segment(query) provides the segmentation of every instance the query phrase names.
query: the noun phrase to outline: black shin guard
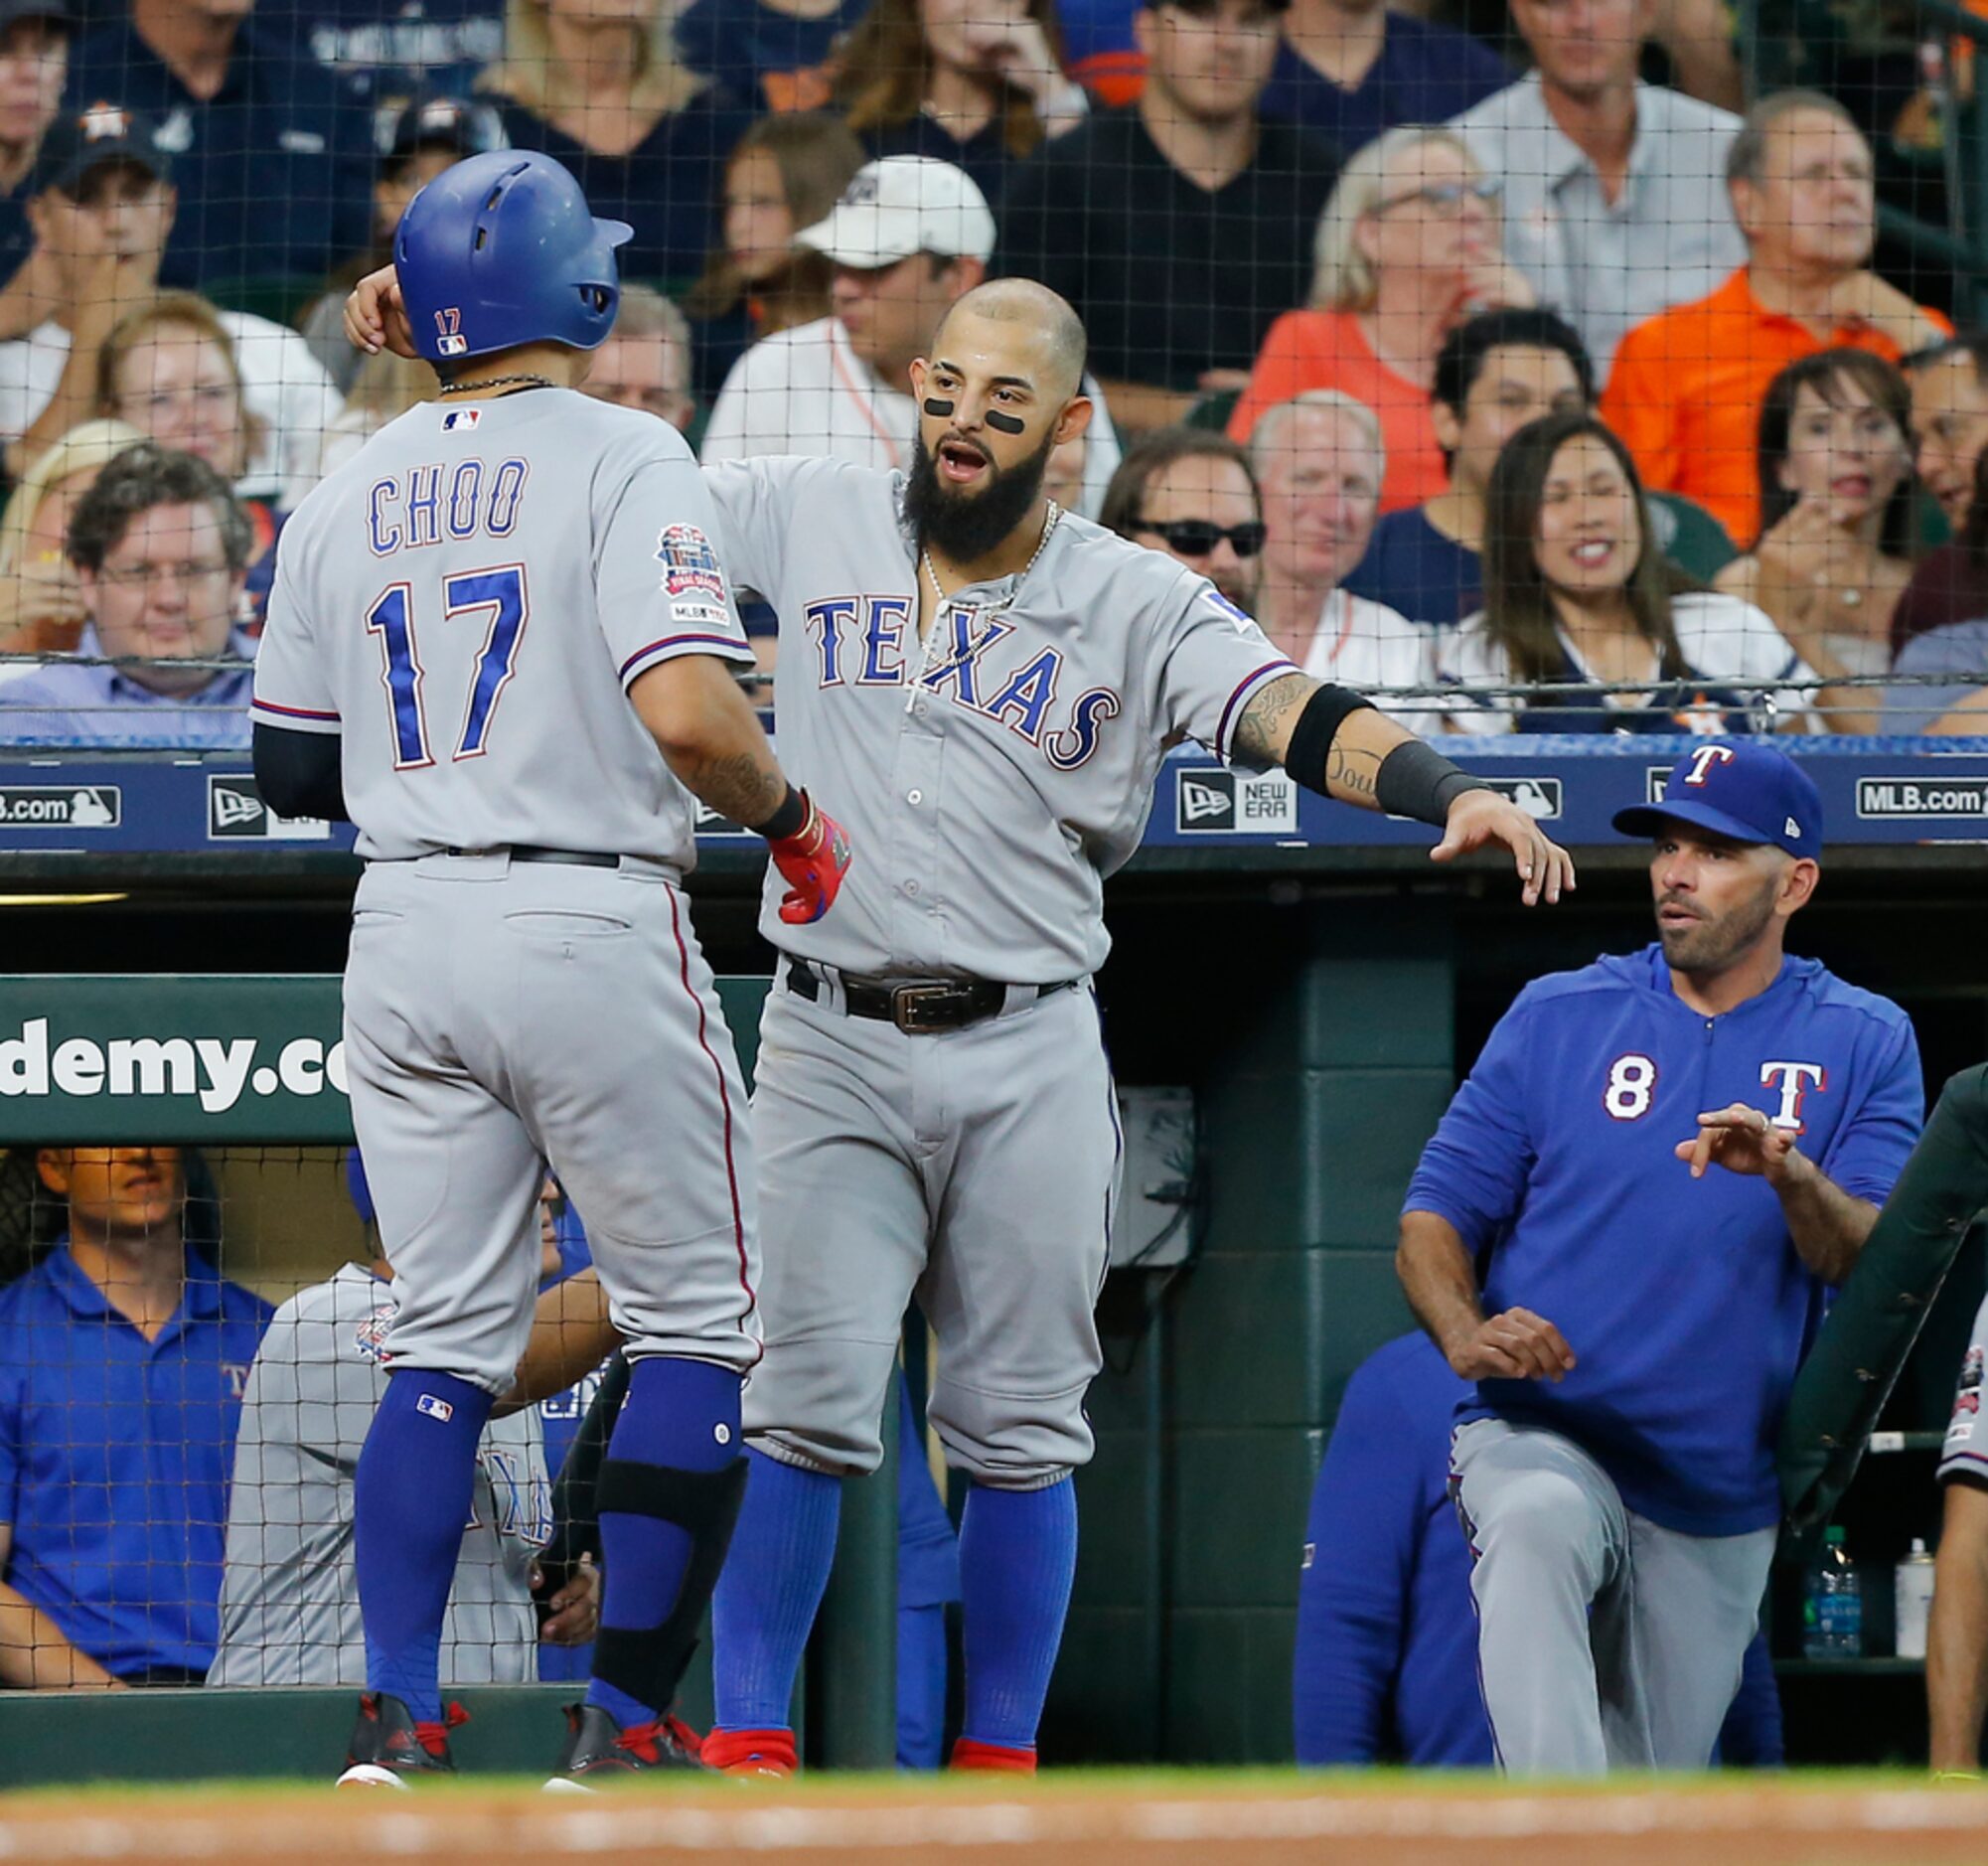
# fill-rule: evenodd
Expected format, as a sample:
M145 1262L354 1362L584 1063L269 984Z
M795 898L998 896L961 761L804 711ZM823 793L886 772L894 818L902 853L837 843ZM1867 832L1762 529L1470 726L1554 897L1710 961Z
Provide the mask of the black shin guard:
M724 1561L743 1498L748 1467L742 1456L719 1471L706 1473L610 1458L600 1466L596 1499L599 1512L647 1516L676 1525L691 1538L691 1550L673 1609L658 1626L637 1630L601 1626L594 1642L594 1676L642 1703L668 1710L697 1642L697 1632Z

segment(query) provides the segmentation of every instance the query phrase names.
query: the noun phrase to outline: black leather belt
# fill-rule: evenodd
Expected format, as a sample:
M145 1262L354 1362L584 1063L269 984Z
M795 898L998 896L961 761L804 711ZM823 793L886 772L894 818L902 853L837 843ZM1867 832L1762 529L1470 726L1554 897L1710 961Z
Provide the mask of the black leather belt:
M603 868L619 868L621 858L617 855L561 850L535 846L512 846L488 850L474 850L452 847L445 852L453 856L505 854L515 862L558 864Z
M890 985L845 977L842 981L842 1010L851 1016L891 1022L906 1034L932 1033L962 1027L997 1014L1005 1008L1010 987L995 981L962 979ZM785 976L790 989L811 1002L823 1001L823 982L805 964L789 958ZM1039 998L1072 988L1082 981L1070 980L1032 988Z

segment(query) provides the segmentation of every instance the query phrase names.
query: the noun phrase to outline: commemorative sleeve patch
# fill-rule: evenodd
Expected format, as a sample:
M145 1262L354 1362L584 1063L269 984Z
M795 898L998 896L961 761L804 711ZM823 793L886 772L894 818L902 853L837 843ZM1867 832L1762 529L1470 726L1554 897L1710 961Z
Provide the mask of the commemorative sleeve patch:
M693 524L673 524L662 529L656 555L663 566L662 588L680 615L705 621L723 618L726 608L726 585L715 551L705 534Z

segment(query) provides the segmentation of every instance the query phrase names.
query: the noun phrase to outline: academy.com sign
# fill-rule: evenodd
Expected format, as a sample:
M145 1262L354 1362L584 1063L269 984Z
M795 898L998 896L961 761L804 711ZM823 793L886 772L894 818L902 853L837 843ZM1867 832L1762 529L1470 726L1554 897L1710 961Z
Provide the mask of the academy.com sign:
M336 1145L351 1137L339 978L325 975L175 975L0 976L0 1145L243 1142Z
M101 1041L85 1036L52 1036L50 1017L29 1018L15 1033L0 1037L0 1097L196 1097L202 1113L213 1117L231 1111L244 1096L316 1096L328 1086L342 1095L347 1091L343 1043L310 1036L292 1037L263 1061L264 1046L257 1037L116 1037Z

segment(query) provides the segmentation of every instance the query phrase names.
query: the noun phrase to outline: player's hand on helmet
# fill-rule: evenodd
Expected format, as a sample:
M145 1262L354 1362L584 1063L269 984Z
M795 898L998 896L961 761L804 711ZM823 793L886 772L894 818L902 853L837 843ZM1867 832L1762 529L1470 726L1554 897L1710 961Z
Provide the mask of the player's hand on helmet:
M1776 1127L1765 1112L1738 1103L1697 1116L1699 1134L1695 1139L1677 1144L1674 1157L1690 1165L1692 1178L1702 1177L1710 1165L1716 1164L1738 1174L1762 1177L1777 1185L1799 1166L1794 1132Z
M853 856L845 831L804 793L808 813L801 829L791 836L768 842L771 857L790 886L778 911L783 922L792 925L808 925L820 920L832 907Z
M539 1626L540 1642L567 1645L583 1644L594 1638L598 1630L601 1600L601 1575L590 1554L583 1554L565 1582L545 1601L539 1603L545 1615ZM531 1592L536 1597L545 1586L548 1578L535 1561L531 1570Z
M1462 1379L1544 1379L1557 1383L1578 1364L1575 1355L1556 1325L1529 1310L1514 1308L1484 1319L1462 1343L1451 1349L1447 1356L1453 1371Z
M1528 907L1544 899L1552 904L1577 885L1573 861L1568 852L1546 837L1535 820L1515 802L1492 790L1476 789L1461 792L1451 805L1443 838L1431 852L1433 860L1444 861L1493 843L1510 849L1523 883L1522 898Z
M344 309L344 329L351 344L370 355L378 353L382 347L407 360L419 360L419 354L415 347L393 267L389 264L364 276L348 295Z

